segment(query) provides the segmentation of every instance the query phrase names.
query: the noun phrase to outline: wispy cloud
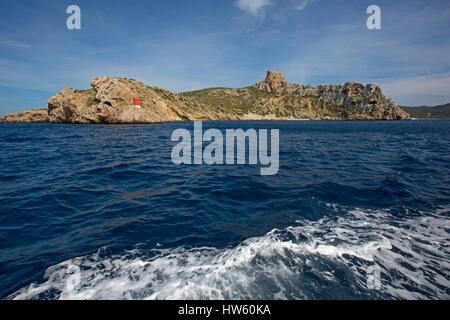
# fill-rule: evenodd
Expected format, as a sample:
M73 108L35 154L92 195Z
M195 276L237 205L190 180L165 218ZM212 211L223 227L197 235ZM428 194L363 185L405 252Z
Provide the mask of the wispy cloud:
M31 49L32 47L31 45L26 43L20 42L15 40L7 39L0 38L0 46L6 46L11 47L17 49Z
M309 5L317 0L237 0L237 6L243 11L251 15L258 17L265 17L266 13L267 7L272 6L276 11L277 7L280 10L296 10L300 11L305 9Z
M242 10L245 12L255 16L261 16L265 15L265 9L263 9L271 4L271 0L238 0L237 2L237 6Z
M305 9L308 5L316 1L317 0L298 0L296 4L295 3L295 8L296 10L300 10L300 11Z

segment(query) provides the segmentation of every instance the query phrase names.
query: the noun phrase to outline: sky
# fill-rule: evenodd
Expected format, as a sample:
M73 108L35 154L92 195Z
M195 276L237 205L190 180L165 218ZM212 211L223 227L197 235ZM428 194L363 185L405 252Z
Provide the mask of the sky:
M267 69L282 71L290 82L309 84L330 84L351 81L380 84L384 92L401 105L436 105L450 102L450 0L188 0L115 0L17 0L0 2L0 115L47 105L48 98L66 87L81 89L90 88L89 82L99 76L117 76L137 79L147 84L179 92L211 87L243 87L264 79ZM381 9L381 30L369 30L366 25L368 5L377 4ZM81 30L67 30L67 7L74 4L81 8Z

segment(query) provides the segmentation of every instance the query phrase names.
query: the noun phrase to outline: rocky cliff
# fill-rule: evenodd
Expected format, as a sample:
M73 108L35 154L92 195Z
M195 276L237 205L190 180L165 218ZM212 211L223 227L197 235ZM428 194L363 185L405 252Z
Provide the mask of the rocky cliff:
M238 89L208 89L186 93L183 95L200 104L213 106L230 114L238 114L241 119L282 119L287 120L304 119L327 120L409 120L411 115L395 105L393 100L383 95L380 87L372 84L365 85L351 82L339 85L326 85L312 86L288 83L283 74L269 70L265 80L249 87Z
M362 120L403 120L410 119L410 115L401 109L390 99L384 96L379 86L350 83L339 85L330 85L310 86L289 83L282 74L274 71L269 71L265 80L249 87L237 89L215 88L176 94L166 90L148 86L135 80L122 78L100 77L91 82L92 89L84 90L65 89L49 99L47 110L34 110L24 113L0 117L1 122L40 122L63 123L155 123L175 121L208 120L293 120L297 119ZM133 98L141 98L141 108L135 108Z

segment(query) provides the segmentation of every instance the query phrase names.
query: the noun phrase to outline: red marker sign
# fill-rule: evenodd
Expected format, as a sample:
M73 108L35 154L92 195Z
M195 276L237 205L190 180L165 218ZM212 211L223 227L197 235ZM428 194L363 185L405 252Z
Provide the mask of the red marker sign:
M141 99L139 98L134 98L134 103L135 107L140 108L141 106Z

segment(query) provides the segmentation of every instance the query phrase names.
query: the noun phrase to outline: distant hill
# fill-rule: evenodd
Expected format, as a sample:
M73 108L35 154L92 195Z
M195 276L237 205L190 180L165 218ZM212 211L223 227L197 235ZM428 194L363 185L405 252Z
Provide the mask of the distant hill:
M432 107L425 106L415 107L408 107L402 106L401 108L406 111L410 114L412 118L433 119L450 119L450 103L446 104Z

